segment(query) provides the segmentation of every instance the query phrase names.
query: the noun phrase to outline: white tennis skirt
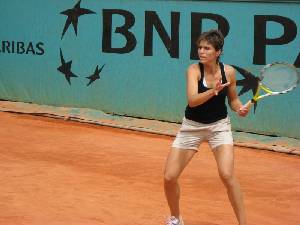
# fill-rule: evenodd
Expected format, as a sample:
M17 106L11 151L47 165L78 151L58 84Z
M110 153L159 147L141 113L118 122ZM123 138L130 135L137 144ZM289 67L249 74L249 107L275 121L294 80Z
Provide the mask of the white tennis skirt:
M230 118L228 117L220 120L213 123L207 124L197 122L189 120L184 117L181 127L177 134L172 146L174 148L184 149L191 150L189 149L198 151L200 144L204 141L208 141L209 145L214 151L218 146L226 144L233 145L233 140L231 128Z

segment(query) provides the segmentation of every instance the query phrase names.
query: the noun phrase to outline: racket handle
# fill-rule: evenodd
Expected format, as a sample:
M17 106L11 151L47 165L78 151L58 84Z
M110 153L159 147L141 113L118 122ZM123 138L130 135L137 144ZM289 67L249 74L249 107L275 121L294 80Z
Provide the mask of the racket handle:
M243 107L243 108L248 110L249 112L251 108L255 103L255 100L252 99L248 101Z

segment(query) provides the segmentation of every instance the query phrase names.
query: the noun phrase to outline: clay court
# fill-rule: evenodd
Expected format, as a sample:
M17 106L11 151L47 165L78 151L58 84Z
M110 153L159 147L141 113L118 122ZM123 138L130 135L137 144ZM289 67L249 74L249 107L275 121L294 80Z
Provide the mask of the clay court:
M0 225L156 225L163 224L168 214L168 210L163 191L163 167L173 137L151 134L82 123L28 115L0 112L0 178ZM235 147L236 155L236 172L242 186L250 225L300 225L300 172L299 156L240 147ZM237 224L223 185L219 180L213 155L206 142L181 177L182 192L182 210L186 225L232 225Z

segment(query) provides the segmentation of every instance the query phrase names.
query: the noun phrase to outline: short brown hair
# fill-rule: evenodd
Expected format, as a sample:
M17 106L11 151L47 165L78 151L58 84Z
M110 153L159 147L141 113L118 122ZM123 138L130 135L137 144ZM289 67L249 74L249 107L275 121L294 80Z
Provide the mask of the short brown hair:
M206 41L210 44L218 51L223 49L224 41L224 37L222 33L218 30L213 29L206 32L203 32L199 37L196 42L196 43L198 47L201 41Z

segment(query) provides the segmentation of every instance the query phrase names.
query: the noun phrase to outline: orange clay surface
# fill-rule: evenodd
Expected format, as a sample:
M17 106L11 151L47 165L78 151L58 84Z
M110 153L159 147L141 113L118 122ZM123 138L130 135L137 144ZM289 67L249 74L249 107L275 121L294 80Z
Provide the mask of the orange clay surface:
M163 225L168 214L168 210L163 191L163 173L164 165L173 137L162 136L75 122L25 115L0 112L0 225ZM244 193L249 225L300 225L300 156L243 148L235 147L236 160L235 169ZM185 225L230 225L237 224L223 185L219 180L213 155L205 142L195 157L183 173L180 180L182 191L181 202Z

